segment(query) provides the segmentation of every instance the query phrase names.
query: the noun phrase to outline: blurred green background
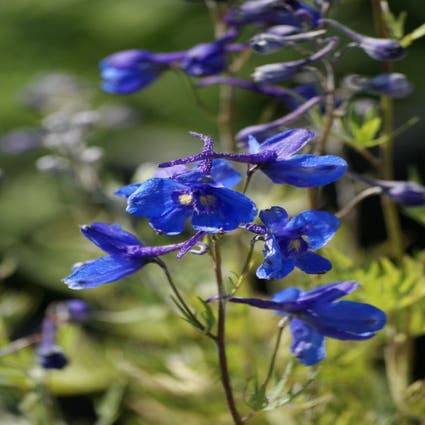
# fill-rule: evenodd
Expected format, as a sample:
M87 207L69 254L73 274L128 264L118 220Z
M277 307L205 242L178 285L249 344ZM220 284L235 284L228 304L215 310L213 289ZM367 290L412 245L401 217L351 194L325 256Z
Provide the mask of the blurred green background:
M22 89L42 74L53 71L73 74L91 84L94 108L109 102L125 103L135 110L136 120L125 128L105 129L90 133L88 143L103 147L105 155L101 178L108 201L87 198L70 178L39 173L34 162L45 150L17 155L0 154L0 167L3 171L0 183L0 338L2 345L38 329L45 308L51 300L80 296L91 303L97 315L85 328L68 326L61 331L60 342L71 359L71 366L62 372L50 372L44 376L36 369L33 351L29 349L3 359L0 365L0 424L64 424L79 425L138 424L173 425L183 422L196 425L228 423L218 379L214 348L176 316L170 301L164 277L152 266L122 283L77 293L68 290L61 282L73 263L101 255L78 232L78 225L94 221L119 221L129 230L131 223L119 201L111 201L112 191L128 181L141 163L168 159L198 149L197 142L186 135L189 129L218 136L215 120L199 107L186 79L170 71L142 92L123 97L102 93L99 88L98 63L104 57L119 50L138 48L160 51L181 50L213 38L209 16L202 2L173 0L15 0L0 4L0 50L2 61L0 72L0 137L15 128L38 126L42 117L22 104ZM252 424L395 424L399 421L383 371L382 338L346 349L338 342L329 343L329 360L320 372L321 381L313 385L310 393L293 406L259 415L253 419ZM262 312L233 309L229 350L238 394L248 393L246 376L265 373L264 346L270 352L275 319ZM395 70L406 74L416 89L411 96L396 103L396 127L413 116L423 117L423 100L425 96L425 44L420 40L412 45L406 58L395 64ZM208 297L213 290L208 257L187 259L190 275L171 259L171 267L177 280L195 305L197 296ZM424 125L422 120L397 139L398 156L405 161L401 175L412 165L425 164ZM335 10L334 17L362 33L374 35L369 1L342 0ZM256 122L265 102L248 93L238 91L235 130ZM380 64L354 49L337 68L340 75L352 72L368 75L380 73ZM407 12L406 33L425 22L425 9L421 1L390 1L394 13ZM381 293L374 285L385 277L393 276L394 300L404 276L394 277L396 271L381 263L373 278L358 271L358 279L371 280L369 295L379 301ZM218 92L215 87L199 93L203 101L211 111L217 110ZM290 382L296 388L309 377L308 369L296 366ZM409 264L400 272L415 275L414 284L424 285L420 266ZM239 272L241 259L230 254L226 272ZM355 273L356 267L334 253L342 271ZM140 225L137 229L146 243L158 242L149 230ZM266 63L268 58L252 58L242 71L248 76L254 63ZM286 196L295 208L302 207L294 194L279 192L270 196ZM424 317L415 318L415 333L420 335ZM282 364L290 362L286 347L280 351ZM305 278L297 274L290 283L302 283ZM418 289L413 302L422 297L422 290ZM423 400L417 409L424 411ZM247 323L252 334L246 335Z

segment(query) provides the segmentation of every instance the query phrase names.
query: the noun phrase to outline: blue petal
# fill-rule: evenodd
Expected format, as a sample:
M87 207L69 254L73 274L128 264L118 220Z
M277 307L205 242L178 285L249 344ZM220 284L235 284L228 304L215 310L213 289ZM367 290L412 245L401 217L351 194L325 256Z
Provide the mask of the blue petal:
M314 137L314 133L306 129L296 128L297 129L292 129L279 133L264 141L260 147L260 151L268 150L272 150L277 153L277 160L284 160L289 158L301 149Z
M114 192L115 195L127 198L133 194L141 185L141 183L132 183L121 188Z
M319 304L314 307L314 325L320 329L324 335L328 335L327 331L331 332L336 331L353 334L353 336L366 334L375 332L383 327L386 322L386 314L381 310L369 304L350 301L341 301L333 303ZM338 336L328 334L338 339Z
M232 188L240 182L242 178L241 174L232 166L230 162L225 160L219 159L215 159L213 162L211 173L213 179L215 183L218 183L228 188Z
M134 215L151 218L158 217L168 213L176 208L180 206L173 198L173 193L177 191L187 191L187 187L171 179L154 178L148 180L140 185L140 186L128 199L127 212Z
M311 252L306 252L295 260L295 265L303 271L303 272L311 274L319 274L324 273L328 271L332 268L330 261L323 257L315 253Z
M191 215L193 211L191 209L183 208L178 208L174 209L171 209L162 215L163 216L151 218L149 223L157 232L166 234L167 235L173 235L180 234L184 229L184 223L186 220Z
M335 181L341 177L345 172L347 168L347 163L340 157L329 155L322 156L308 155L296 155L289 159L273 162L261 167L261 169L273 182L278 184L285 183L300 187L312 187L325 185Z
M329 284L323 285L312 290L302 293L297 302L305 308L305 309L310 308L317 304L321 304L330 303L333 301L351 293L357 289L360 283L353 281L339 281Z
M324 337L316 330L301 320L295 318L291 320L290 329L292 336L292 343L290 348L293 355L303 364L309 366L314 365L326 357L324 342Z
M259 216L269 232L278 235L282 234L288 221L288 215L286 211L282 208L278 206L274 206L268 210L264 210L260 212Z
M301 292L298 288L292 287L288 287L274 294L271 301L283 303L284 302L289 302L297 300L301 293Z
M81 227L82 234L104 251L112 255L122 255L127 253L128 246L140 246L142 245L138 238L122 229L122 227L118 224L94 223L87 225Z
M159 178L174 178L180 175L188 172L191 171L186 165L180 164L176 165L165 168L160 168L155 171L154 177Z
M251 154L255 154L259 152L261 144L260 146L260 144L255 137L254 137L250 135L248 138L248 145L249 151Z
M340 224L340 222L338 218L332 214L324 211L307 210L302 212L290 220L287 226L287 230L298 230L301 235L307 236L310 249L317 249L323 247L333 236L337 230Z
M80 289L93 288L98 286L104 284L119 280L139 270L146 262L140 259L136 259L120 256L106 256L90 261L78 265L73 269L73 273L64 279L64 283L69 286L70 289Z
M205 194L200 195L200 207L194 211L192 222L194 229L214 233L222 230L227 231L233 230L243 223L249 223L254 219L257 213L255 204L246 196L238 192L225 188L208 186L205 190ZM208 205L203 208L202 203L203 198L208 200Z
M265 257L262 263L256 272L257 277L261 279L278 279L282 278L291 272L294 268L295 264L294 260L285 258L283 257L278 243L275 237L272 236L266 240L264 248L264 255Z

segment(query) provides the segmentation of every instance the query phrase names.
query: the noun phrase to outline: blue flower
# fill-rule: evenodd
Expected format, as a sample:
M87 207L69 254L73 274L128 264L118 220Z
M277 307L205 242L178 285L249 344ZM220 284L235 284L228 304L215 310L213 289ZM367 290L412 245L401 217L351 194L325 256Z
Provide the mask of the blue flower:
M297 288L291 287L276 293L271 301L252 298L230 297L230 302L247 304L259 308L275 310L275 312L288 317L290 321L290 330L292 337L291 351L301 363L308 366L316 364L325 357L324 337L329 337L341 340L365 340L373 337L378 330L382 329L386 322L386 316L383 311L369 304L350 301L334 301L356 290L359 284L353 281L341 281L321 286L313 290L304 292Z
M218 74L224 71L227 65L226 56L226 48L229 41L235 38L237 33L233 30L215 42L199 44L186 51L184 57L179 62L179 67L185 71L189 75L197 77L208 76Z
M62 369L68 364L68 360L60 347L56 343L57 324L54 317L47 314L42 323L41 337L41 341L36 351L39 365L43 368L48 369Z
M398 60L404 57L406 52L405 50L397 40L382 38L377 38L365 36L350 29L338 22L331 19L322 19L321 22L324 23L329 24L357 43L358 46L369 56L374 59L382 61L393 61Z
M166 60L159 60L154 53L144 50L137 50L136 49L118 52L107 57L101 61L100 66L102 79L103 77L102 87L106 92L117 94L130 94L147 86L157 79L161 74L174 59L173 55Z
M350 175L358 180L362 181L371 186L379 187L385 195L393 199L393 201L403 206L410 207L421 206L425 205L425 187L422 185L414 182L371 179L351 172Z
M302 155L294 155L301 149L315 136L311 131L303 129L292 129L277 134L260 144L252 136L249 141L250 153L246 154L222 153L209 150L193 156L159 164L159 167L164 168L182 164L216 158L223 158L237 162L252 164L262 171L275 183L285 183L300 187L313 187L328 184L340 178L346 172L347 164L341 157L329 155L319 156L306 154Z
M254 219L257 212L255 204L246 196L225 187L221 184L215 182L213 178L200 171L191 171L172 178L153 178L137 186L136 190L132 191L126 187L118 191L117 194L128 197L127 213L148 218L151 225L155 230L169 235L178 234L183 231L185 221L192 216L192 225L194 229L211 233L233 230L243 223L248 223Z
M243 3L238 7L230 10L225 19L227 24L237 26L253 23L263 25L291 25L301 28L305 26L316 27L321 16L319 12L307 4L296 0L285 1L277 0L250 0Z
M136 272L149 262L153 261L155 257L187 247L187 242L162 246L151 247L142 245L138 238L122 229L119 224L93 223L94 224L82 226L81 231L88 239L109 255L75 265L72 274L64 279L64 283L72 289L84 289L96 287L100 285L116 281L126 277Z
M231 188L237 185L242 179L241 173L236 170L229 161L221 159L215 159L212 161L211 176L216 185L221 185L228 188ZM171 167L159 169L155 173L155 177L166 178L175 178L180 175L192 171L190 170L199 171L199 164L192 169L184 165L176 165ZM132 185L133 188L140 186L140 182Z
M385 73L377 76L373 78L367 80L364 84L363 89L379 95L383 95L388 96L392 98L402 98L408 96L412 91L412 85L403 74L399 73Z
M325 185L335 181L341 177L345 172L347 168L347 164L342 158L331 155L326 155L320 156L308 154L304 154L294 155L312 139L314 135L311 131L303 129L292 129L277 134L267 139L260 145L255 138L251 137L249 141L250 152L260 157L263 154L275 152L276 154L275 158L262 162L257 162L259 169L271 179L275 183L280 184L285 183L299 187L312 187Z
M307 210L290 219L283 208L275 206L270 209L259 212L265 227L265 238L264 261L257 270L257 277L264 279L280 279L287 275L296 267L309 274L323 273L331 269L331 264L328 260L312 251L321 248L333 237L339 226L339 219L332 214L323 211Z

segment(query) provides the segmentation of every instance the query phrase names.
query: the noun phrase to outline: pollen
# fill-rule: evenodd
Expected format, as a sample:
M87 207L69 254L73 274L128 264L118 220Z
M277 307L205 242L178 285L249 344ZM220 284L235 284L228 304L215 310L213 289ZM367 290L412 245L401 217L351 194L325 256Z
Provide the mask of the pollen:
M181 205L187 206L191 204L193 199L192 195L190 194L181 194L180 196L179 194L178 200Z
M290 249L296 251L296 252L300 250L301 246L301 240L299 239L294 239L290 241L289 246Z
M200 197L200 201L203 206L209 206L214 205L216 201L216 197L212 195L203 195L201 196Z

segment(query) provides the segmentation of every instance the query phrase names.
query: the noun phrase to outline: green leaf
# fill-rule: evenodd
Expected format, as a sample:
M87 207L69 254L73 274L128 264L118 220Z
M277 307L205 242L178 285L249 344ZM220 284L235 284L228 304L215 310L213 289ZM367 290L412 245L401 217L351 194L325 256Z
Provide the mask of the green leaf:
M100 401L96 404L95 408L98 418L95 425L113 425L119 416L119 411L126 387L127 386L125 382L118 381L112 384L111 386L106 392Z
M398 39L402 38L404 34L404 30L405 22L407 17L407 13L403 11L396 17L388 8L384 12L384 18L386 26L389 31L391 36Z
M245 399L247 405L256 411L263 410L268 406L268 402L265 391L264 387L259 385L257 379L255 378L249 381L248 384L247 393Z
M407 47L411 44L416 40L424 36L425 36L425 23L420 26L407 35L401 40L401 44L403 47Z
M381 141L375 137L380 128L382 124L382 119L376 116L372 116L364 121L363 123L359 124L353 119L349 121L349 126L355 143L359 144L365 147L370 147L375 145L381 143Z
M210 304L202 299L198 298L199 300L202 304L204 308L205 309L201 312L201 316L204 320L206 326L205 327L204 332L210 332L214 326L216 322L216 319Z

